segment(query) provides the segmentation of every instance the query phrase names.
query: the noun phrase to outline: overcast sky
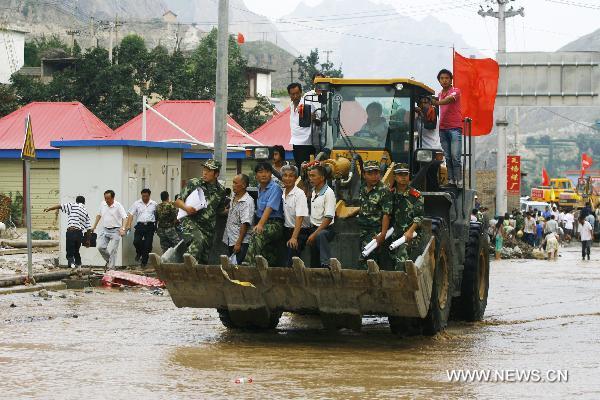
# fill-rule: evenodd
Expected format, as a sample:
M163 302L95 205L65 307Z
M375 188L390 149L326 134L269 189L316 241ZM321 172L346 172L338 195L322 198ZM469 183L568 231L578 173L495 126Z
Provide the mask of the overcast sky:
M507 51L554 51L573 40L600 28L600 0L517 0L509 4L516 9L523 6L525 10L525 17L518 16L507 19ZM476 14L480 3L487 9L491 2L483 0L395 0L371 0L375 2L389 4L395 7L398 12L420 19L427 13L450 23L455 31L462 35L466 42L484 54L493 55L497 46L497 26L496 19L482 17ZM243 0L248 8L254 12L264 15L273 20L280 18L293 11L303 0L279 0L275 1L255 0ZM428 12L438 6L448 7L450 5L461 6L445 12ZM304 0L305 4L318 5L322 0ZM362 0L356 0L359 5Z

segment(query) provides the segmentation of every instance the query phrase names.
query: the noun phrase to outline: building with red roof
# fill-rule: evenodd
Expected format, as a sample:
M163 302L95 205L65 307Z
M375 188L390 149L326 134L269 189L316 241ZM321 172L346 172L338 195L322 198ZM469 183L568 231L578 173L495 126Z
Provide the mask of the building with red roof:
M160 113L193 137L197 142L212 144L214 135L215 102L211 100L163 100L153 106L153 109ZM173 141L179 139L190 142L191 138L150 110L146 114L146 140L153 141ZM142 140L142 115L141 113L115 130L113 138L124 140ZM248 133L233 118L227 116L227 145L239 145L258 144L247 137Z
M288 151L292 150L291 144L289 144L291 136L290 121L290 109L288 106L284 111L280 112L271 119L252 132L252 137L264 144L270 146L281 145Z
M32 130L36 149L37 161L32 163L31 183L32 221L34 227L38 229L56 228L57 222L54 213L43 213L44 208L59 203L59 150L51 146L50 142L54 140L100 140L109 138L114 132L82 104L78 102L33 102L0 119L0 193L11 194L13 198L17 194L24 194L23 164L20 158L21 149L24 141L26 115L31 115Z

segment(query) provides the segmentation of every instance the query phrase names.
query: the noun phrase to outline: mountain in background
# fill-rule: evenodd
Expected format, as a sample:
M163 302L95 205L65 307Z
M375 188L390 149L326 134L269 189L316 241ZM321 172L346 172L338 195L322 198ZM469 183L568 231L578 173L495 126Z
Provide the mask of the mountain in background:
M277 25L282 35L301 53L306 54L312 49L331 50L330 59L337 65L341 64L345 77L411 77L437 88L436 76L439 69L452 67L452 46L468 57L474 51L464 50L468 46L461 36L453 30L448 24L430 16L420 20L400 14L391 5L377 4L371 1L333 0L325 0L320 4L312 7L302 3L290 14L277 21ZM326 55L322 53L323 60Z
M229 13L229 31L233 33L242 33L247 41L269 41L295 55L297 52L290 43L281 36L276 27L267 17L257 14L249 10L242 0L230 0ZM218 16L218 2L215 0L162 0L166 7L178 15L178 21L187 24L193 23L201 29L208 31L217 26Z
M583 36L567 44L558 50L561 51L600 51L600 29L598 29L593 32L589 34Z

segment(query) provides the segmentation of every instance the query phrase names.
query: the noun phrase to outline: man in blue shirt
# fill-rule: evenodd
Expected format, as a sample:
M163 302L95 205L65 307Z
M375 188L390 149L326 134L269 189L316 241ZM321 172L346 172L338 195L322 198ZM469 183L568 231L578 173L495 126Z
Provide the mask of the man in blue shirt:
M552 211L551 211L549 206L547 206L546 205L545 210L542 214L542 216L545 218L543 219L549 220L552 215Z
M282 189L272 178L273 168L268 162L259 162L254 169L259 186L257 205L255 215L256 224L253 229L252 237L249 246L247 260L251 265L255 265L255 255L262 255L268 262L270 266L277 266L279 251L282 246L283 232L284 234L283 221L284 218L282 200Z

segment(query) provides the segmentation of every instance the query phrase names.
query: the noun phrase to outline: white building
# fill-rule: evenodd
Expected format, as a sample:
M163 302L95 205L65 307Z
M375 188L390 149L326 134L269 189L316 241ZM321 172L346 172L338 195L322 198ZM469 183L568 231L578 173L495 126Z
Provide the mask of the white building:
M6 84L10 83L10 78L12 74L20 69L24 64L24 48L26 31L2 27L0 30L0 84Z

